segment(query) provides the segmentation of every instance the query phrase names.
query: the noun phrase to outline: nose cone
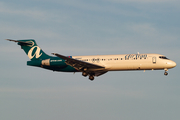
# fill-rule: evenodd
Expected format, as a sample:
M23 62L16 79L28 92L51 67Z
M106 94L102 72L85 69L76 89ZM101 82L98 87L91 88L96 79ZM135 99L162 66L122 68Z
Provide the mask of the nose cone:
M173 60L172 62L172 66L175 67L176 67L176 64Z
M171 68L172 68L176 67L176 63L173 61L168 61L166 64Z

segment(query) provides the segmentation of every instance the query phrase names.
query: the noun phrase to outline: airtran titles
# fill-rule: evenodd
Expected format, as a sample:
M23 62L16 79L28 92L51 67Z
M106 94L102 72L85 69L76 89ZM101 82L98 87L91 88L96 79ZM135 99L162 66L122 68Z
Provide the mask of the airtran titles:
M125 57L125 59L140 59L144 58L145 60L147 58L147 54L127 54Z

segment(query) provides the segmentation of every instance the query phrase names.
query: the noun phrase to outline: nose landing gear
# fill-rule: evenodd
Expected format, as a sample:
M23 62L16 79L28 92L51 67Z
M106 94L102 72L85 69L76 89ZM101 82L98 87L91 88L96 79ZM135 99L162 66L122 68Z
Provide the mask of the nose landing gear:
M169 74L166 72L163 74L166 76Z
M165 70L164 75L167 76L168 74L167 70L168 72L168 69L163 69Z

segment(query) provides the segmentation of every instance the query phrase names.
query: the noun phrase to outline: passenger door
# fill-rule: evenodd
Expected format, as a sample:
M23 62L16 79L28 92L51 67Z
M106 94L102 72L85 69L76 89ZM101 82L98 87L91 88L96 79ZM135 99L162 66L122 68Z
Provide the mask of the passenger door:
M156 57L152 57L152 63L155 64L156 64Z

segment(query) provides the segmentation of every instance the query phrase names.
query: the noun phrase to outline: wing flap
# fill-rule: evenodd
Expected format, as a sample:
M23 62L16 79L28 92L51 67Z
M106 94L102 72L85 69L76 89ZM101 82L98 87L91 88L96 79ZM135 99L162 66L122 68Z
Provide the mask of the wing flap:
M108 72L109 71L96 71L95 74L95 76L99 76L104 74Z

